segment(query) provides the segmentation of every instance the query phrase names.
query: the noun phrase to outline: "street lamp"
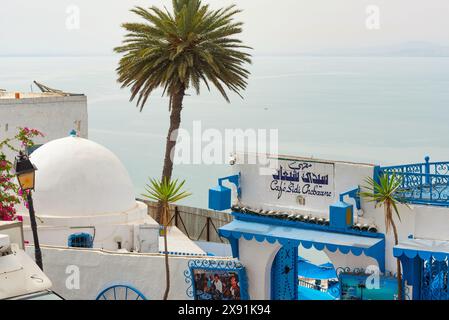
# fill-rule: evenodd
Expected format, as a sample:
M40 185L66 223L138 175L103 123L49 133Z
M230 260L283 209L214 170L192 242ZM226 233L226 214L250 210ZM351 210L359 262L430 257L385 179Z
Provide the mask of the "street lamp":
M43 270L42 258L37 231L37 227L33 203L32 196L32 191L35 187L35 172L37 169L31 162L26 154L21 151L18 157L16 157L14 166L14 170L18 180L21 190L26 193L27 197L28 206L31 226L33 236L35 251L35 260L37 265Z

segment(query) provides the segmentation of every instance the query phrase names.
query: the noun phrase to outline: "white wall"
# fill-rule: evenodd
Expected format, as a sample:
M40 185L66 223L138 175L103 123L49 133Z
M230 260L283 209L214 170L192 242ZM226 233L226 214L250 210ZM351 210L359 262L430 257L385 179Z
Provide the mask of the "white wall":
M52 140L68 136L71 129L80 129L80 137L88 138L87 96L69 96L65 97L59 96L46 96L44 97L38 97L19 99L0 99L0 140L14 136L17 132L17 127L27 127L37 129L44 133L46 137L34 139L36 144L43 144ZM14 155L9 151L7 154L9 158Z
M241 238L239 241L239 259L246 269L248 280L248 292L251 300L269 300L271 297L271 268L277 253L282 246L276 242L274 245L267 242L259 243L254 239L250 241Z
M44 245L57 246L68 246L68 236L77 233L87 233L93 236L95 232L94 244L94 248L109 250L118 250L118 241L121 241L121 248L129 251L150 252L159 252L159 224L147 214L147 209L146 205L140 202L136 202L136 208L126 212L118 212L113 214L84 217L70 216L45 216L37 215L37 223L40 243ZM24 212L22 216L24 221L24 238L28 243L33 244L33 239L30 224L29 215ZM151 242L150 244L142 245L146 242ZM145 226L141 229L139 226Z

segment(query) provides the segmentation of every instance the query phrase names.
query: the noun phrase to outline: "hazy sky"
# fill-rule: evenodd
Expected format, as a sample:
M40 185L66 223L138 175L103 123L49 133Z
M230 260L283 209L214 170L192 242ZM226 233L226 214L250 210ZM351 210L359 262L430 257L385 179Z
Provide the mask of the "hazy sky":
M245 23L243 38L248 44L255 48L254 55L269 55L326 52L338 49L351 49L401 45L411 42L420 42L431 43L437 46L449 47L449 0L271 0L203 0L216 7L235 3L245 11L238 18ZM123 33L119 25L123 22L136 20L128 10L134 6L139 5L148 7L152 5L171 7L171 0L16 0L12 1L2 0L0 8L0 55L95 55L112 54L112 47L119 45ZM378 20L370 20L374 11L367 12L367 7L375 5L379 10ZM71 18L76 15L79 7L79 29ZM367 18L370 25L372 29L367 28Z

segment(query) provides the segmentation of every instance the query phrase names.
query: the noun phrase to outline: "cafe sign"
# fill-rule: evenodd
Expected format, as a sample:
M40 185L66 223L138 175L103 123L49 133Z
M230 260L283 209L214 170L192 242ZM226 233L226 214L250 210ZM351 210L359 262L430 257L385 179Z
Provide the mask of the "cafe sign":
M307 199L312 198L331 201L334 197L334 164L321 162L290 160L278 160L278 167L272 176L269 176L269 191L276 194L278 200L288 197L302 198Z

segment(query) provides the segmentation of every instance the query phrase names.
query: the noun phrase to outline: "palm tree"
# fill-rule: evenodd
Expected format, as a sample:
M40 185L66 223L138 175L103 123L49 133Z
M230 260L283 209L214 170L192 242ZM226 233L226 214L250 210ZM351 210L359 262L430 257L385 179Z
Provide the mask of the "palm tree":
M391 228L393 230L395 245L397 246L399 242L397 228L393 216L393 210L400 222L401 219L398 208L398 204L406 204L402 196L401 195L403 191L401 188L403 180L403 178L393 173L391 175L383 174L379 178L379 182L370 177L365 180L368 185L363 188L367 190L360 193L361 196L370 202L375 202L375 208L383 207L384 209L386 231L388 234ZM398 257L397 262L398 299L399 300L403 299L402 277L401 264Z
M182 191L185 181L179 183L178 180L172 180L164 179L160 181L155 179L150 179L150 183L146 185L147 194L141 194L147 198L156 201L161 204L162 208L161 224L164 241L164 250L166 274L166 289L164 295L163 300L167 300L170 288L170 274L168 256L168 252L167 237L168 227L171 223L170 210L170 205L179 201L191 195L192 194Z
M124 53L117 69L118 81L123 87L131 87L131 102L137 97L137 106L142 110L152 92L158 88L163 88L163 95L169 96L170 124L167 138L162 179L171 180L173 168L172 154L176 145L180 124L184 97L188 89L193 88L199 95L202 82L210 91L210 85L215 86L227 102L230 102L225 88L241 96L240 91L246 89L249 72L244 67L244 63L251 63L251 55L243 51L251 48L244 45L235 36L241 33L243 23L234 21L234 16L242 11L233 5L219 10L213 10L207 5L203 5L201 0L172 0L173 12L153 6L147 10L141 7L136 7L130 11L144 19L146 23L125 23L121 26L127 31L122 45L114 49L116 53Z

